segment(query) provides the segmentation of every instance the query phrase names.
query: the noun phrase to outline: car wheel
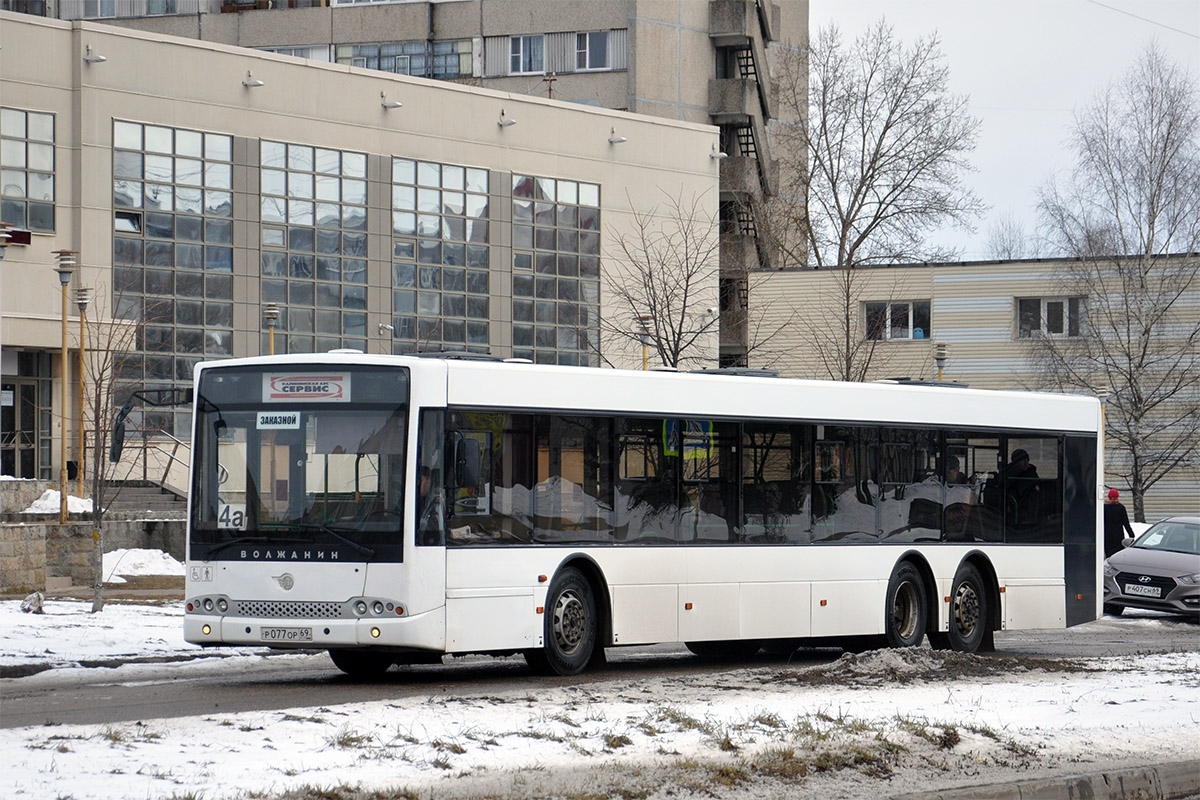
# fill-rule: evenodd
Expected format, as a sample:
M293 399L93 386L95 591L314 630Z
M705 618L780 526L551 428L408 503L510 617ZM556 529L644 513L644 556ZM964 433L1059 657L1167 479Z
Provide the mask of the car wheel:
M577 569L567 567L556 576L547 595L542 648L525 652L526 661L536 670L564 676L579 674L593 658L596 645L598 620L595 598L590 584Z
M955 576L951 587L948 630L946 636L949 647L957 651L971 653L978 651L986 638L989 624L989 603L985 583L979 571L974 565L968 563L961 565Z
M350 649L333 649L328 651L335 666L343 672L352 677L365 679L378 677L385 673L395 661L393 656L386 654L368 650Z
M928 605L925 585L919 573L911 563L903 562L896 567L888 583L885 610L885 636L889 647L898 648L919 646L925 634L928 618Z

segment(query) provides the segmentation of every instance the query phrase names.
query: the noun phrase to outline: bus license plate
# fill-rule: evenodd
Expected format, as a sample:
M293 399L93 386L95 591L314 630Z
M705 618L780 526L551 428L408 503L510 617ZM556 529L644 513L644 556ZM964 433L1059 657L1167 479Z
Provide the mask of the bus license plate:
M1158 598L1161 597L1161 587L1131 584L1126 584L1124 590L1127 595L1134 595Z
M261 629L261 640L265 642L312 642L312 629L308 627L273 627Z

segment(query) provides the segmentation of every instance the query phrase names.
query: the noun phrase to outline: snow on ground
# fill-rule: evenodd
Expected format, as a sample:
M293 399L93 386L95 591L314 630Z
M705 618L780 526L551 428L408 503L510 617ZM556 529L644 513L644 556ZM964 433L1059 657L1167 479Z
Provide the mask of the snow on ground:
M1035 771L1085 772L1088 764L1142 765L1195 758L1200 742L1200 652L1080 659L1063 666L1030 659L973 656L918 649L849 655L818 667L762 666L714 669L709 680L677 674L565 684L531 677L524 688L471 693L470 687L381 702L105 724L0 729L0 748L5 761L0 790L3 798L221 798L261 797L298 787L403 787L424 797L626 796L768 797L784 788L791 797L882 797L906 791L1031 777ZM87 602L49 600L44 615L21 614L17 601L0 601L0 664L52 663L58 669L15 680L37 682L72 674L79 659L197 653L182 638L182 606L107 606L101 614L89 614ZM165 680L163 666L129 664L110 671L113 683ZM252 648L222 661L222 672L235 678L266 651ZM278 656L281 671L293 659L333 669L323 655ZM185 675L190 664L169 667Z
M135 549L118 549L103 554L103 570L104 582L112 584L124 583L124 577L157 576L185 576L185 569L183 564L161 550L133 548Z
M38 514L59 513L61 505L61 495L59 491L54 489L47 489L39 498L21 512L28 514ZM92 500L81 498L68 494L67 499L68 513L90 513L93 509Z

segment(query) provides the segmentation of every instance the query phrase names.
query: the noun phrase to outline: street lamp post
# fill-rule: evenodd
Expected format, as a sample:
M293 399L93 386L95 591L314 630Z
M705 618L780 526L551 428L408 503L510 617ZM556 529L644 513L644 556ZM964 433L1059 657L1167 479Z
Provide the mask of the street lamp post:
M280 314L280 309L278 303L273 302L269 302L264 304L262 313L268 329L268 335L269 355L275 355L275 330Z
M638 327L638 336L642 349L642 371L648 370L648 348L651 337L649 327L651 319L650 315L639 315L637 319Z
M67 445L67 383L68 361L68 296L67 289L77 264L77 251L67 250L54 251L58 263L54 271L58 274L61 291L61 361L60 400L62 427L60 442L60 508L59 523L66 523L68 516Z
M79 366L79 380L77 386L77 404L78 414L77 418L78 428L77 433L78 449L77 496L84 498L86 453L84 415L86 370L86 311L91 299L91 289L81 287L76 289L76 303L80 313L80 337L78 362Z

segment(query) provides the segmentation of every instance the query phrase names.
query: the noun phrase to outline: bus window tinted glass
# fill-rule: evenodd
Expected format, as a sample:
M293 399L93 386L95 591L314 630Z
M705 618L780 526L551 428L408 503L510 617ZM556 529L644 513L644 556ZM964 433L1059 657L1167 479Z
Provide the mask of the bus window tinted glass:
M942 485L937 469L937 437L933 432L885 429L879 432L880 441L872 447L872 465L874 472L871 487L877 494L878 525L881 537L888 540L911 542L940 540Z
M617 541L638 544L663 544L676 542L679 525L678 484L680 471L679 441L665 441L669 432L663 419L617 419L615 432L620 470L616 479L615 520Z
M870 430L841 426L817 426L814 444L815 468L814 494L812 501L812 541L873 541L877 539L877 532L872 489L868 482L867 451Z
M1003 473L1004 493L1005 541L1012 543L1062 543L1062 489L1059 439L1055 437L1009 437L1007 441L1009 458Z
M539 542L610 542L612 538L612 474L610 452L611 420L599 418L558 416L542 416L537 418L537 481L533 492L534 536Z
M809 485L808 465L811 457L811 447L807 442L807 426L766 423L752 423L742 426L742 480L743 520L742 541L749 543L805 543L809 540L808 523Z
M703 420L680 420L682 445L683 495L681 504L683 528L680 538L700 544L730 543L738 540L739 513L737 448L739 427L735 424L719 423Z

